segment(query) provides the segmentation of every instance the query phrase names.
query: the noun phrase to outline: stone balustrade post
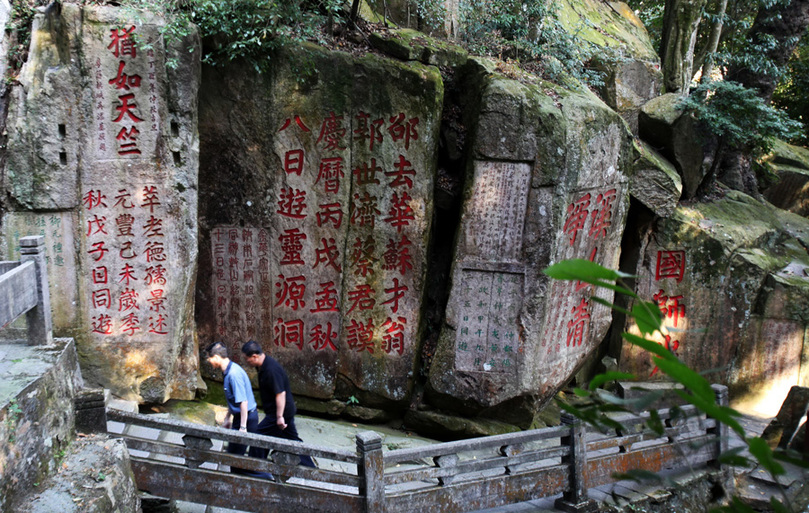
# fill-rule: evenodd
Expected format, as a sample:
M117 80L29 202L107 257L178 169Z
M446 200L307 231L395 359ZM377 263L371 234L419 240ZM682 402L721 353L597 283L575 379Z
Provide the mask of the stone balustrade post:
M28 345L49 345L53 342L52 329L52 322L45 251L44 236L29 236L20 238L21 263L34 261L36 272L37 305L26 313L28 329Z
M185 446L195 451L195 453L199 451L209 451L213 447L213 443L211 439L185 434L182 439ZM201 464L206 461L203 459L191 456L186 458L186 466L191 469L199 468Z
M716 427L708 431L718 437L717 438L716 443L717 457L728 450L729 437L729 427L725 424L718 421ZM720 406L728 406L729 402L728 390L727 386L717 384L713 384L712 388L716 396L717 402Z
M585 472L587 460L585 430L583 423L573 415L564 412L561 416L561 423L570 427L570 435L562 438L562 444L571 447L570 455L563 457L563 463L567 463L569 470L569 489L564 493L562 498L557 499L554 504L556 509L573 513L594 512L598 510L598 504L588 497Z
M384 475L384 467L381 436L377 433L370 431L366 431L356 435L357 452L359 457L358 468L358 475L360 479L360 494L365 500L364 513L384 513L386 509Z

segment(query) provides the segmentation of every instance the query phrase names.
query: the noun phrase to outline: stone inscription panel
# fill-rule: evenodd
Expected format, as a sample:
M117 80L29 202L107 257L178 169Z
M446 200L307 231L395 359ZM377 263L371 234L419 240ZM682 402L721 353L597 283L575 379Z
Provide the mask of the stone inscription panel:
M153 183L129 186L100 187L84 190L82 196L82 213L80 222L84 243L82 259L86 270L87 298L92 336L104 339L124 341L145 341L168 337L177 321L168 305L169 292L173 286L168 247L174 239L166 206L165 189Z
M601 263L611 260L611 256L617 249L609 241L614 231L613 220L620 192L616 186L597 189L579 191L572 194L565 211L560 242L555 261L573 258L583 259ZM590 322L596 318L597 312L606 312L606 308L593 302L591 298L595 291L591 285L584 283L553 280L550 287L544 332L541 343L542 353L551 360L587 351L594 341L590 340Z
M50 299L54 317L54 328L71 328L75 326L78 300L76 278L76 260L74 232L76 222L74 212L31 213L25 212L12 212L7 215L4 221L6 241L5 255L11 260L19 260L19 238L27 236L38 235L43 236L45 241L46 257L49 279Z
M466 214L465 255L489 262L515 262L519 260L522 242L531 172L531 166L525 163L476 161L472 195L469 201L470 207Z
M455 366L457 370L480 372L508 372L515 369L523 352L519 326L519 316L522 302L524 274L462 269L461 295L456 332L456 353Z
M230 348L231 354L239 354L238 342L257 338L265 329L272 329L272 278L270 274L270 241L269 232L263 228L231 226L222 225L214 228L211 235L211 250L214 274L213 281L217 336L234 342Z

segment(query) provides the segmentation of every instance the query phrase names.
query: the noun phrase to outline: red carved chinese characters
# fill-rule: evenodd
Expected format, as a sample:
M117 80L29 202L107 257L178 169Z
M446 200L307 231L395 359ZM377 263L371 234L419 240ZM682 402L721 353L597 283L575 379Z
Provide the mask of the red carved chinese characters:
M675 250L665 251L661 250L657 252L657 257L655 271L655 281L668 278L674 278L678 283L682 281L685 269L685 251L681 250Z
M168 300L166 290L170 286L169 271L161 264L167 257L163 241L167 234L161 192L157 186L147 184L133 193L126 189L90 189L83 194L86 249L86 257L92 264L88 279L91 314L91 332L100 336L123 336L127 337L154 336L167 336L170 332L171 316L166 307ZM106 198L115 198L115 202L110 202Z

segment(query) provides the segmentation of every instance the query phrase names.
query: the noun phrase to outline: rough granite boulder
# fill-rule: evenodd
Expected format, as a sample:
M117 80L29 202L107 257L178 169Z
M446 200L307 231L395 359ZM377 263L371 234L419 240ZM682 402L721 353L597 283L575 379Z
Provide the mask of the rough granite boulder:
M199 40L195 31L166 49L160 31L164 21L151 15L104 6L82 6L63 2L35 17L28 59L10 93L7 160L2 174L9 205L3 220L5 257L13 256L19 235L45 235L50 276L61 277L50 282L54 302L54 332L74 336L86 380L112 390L117 395L146 402L162 402L170 398L193 398L198 387L198 364L193 322L193 296L196 268L198 142L196 114L196 92L199 82ZM176 58L176 68L166 67L167 60Z
M595 0L566 0L555 3L562 25L580 41L595 45L599 50L593 64L604 72L604 83L599 90L605 102L626 120L634 134L638 133L638 114L642 106L660 93L663 76L660 70L660 60L646 29L630 7L625 2L603 2Z
M709 381L728 384L737 404L761 408L773 416L792 385L805 383L809 374L802 362L806 361L805 336L809 312L806 306L809 302L809 259L805 248L809 246L809 221L737 192L728 191L725 197L714 202L679 206L669 218L659 220L644 240L636 271L638 276L636 290L643 299L656 302L664 316L664 333L657 340L695 370L709 373ZM643 379L661 378L648 353L625 343L620 360L621 370L631 372ZM637 328L630 322L625 329L637 334ZM770 394L763 405L765 391Z
M684 114L677 104L681 101L681 94L669 93L655 98L644 105L639 114L638 127L639 137L646 142L672 163L682 178L683 199L688 199L693 197L705 174L703 163L706 157L703 145L705 140L696 120L690 114Z
M672 214L677 205L682 194L682 180L674 167L654 149L642 141L635 139L633 143L635 147L636 157L630 182L630 195L638 200L660 217L667 217Z
M764 163L777 177L777 181L762 192L765 198L777 207L805 217L809 215L809 149L788 144L776 139L772 153L764 158Z
M242 343L253 338L285 366L296 394L321 399L357 397L365 407L407 403L412 388L422 326L422 304L432 220L434 181L444 86L437 68L413 61L403 62L371 54L358 56L304 44L273 55L270 73L258 75L238 63L223 69L205 68L200 103L200 130L203 143L200 202L202 220L200 233L201 265L197 298L199 335L205 340L223 339L238 362Z
M509 419L528 419L562 387L603 338L611 319L609 310L590 301L591 288L574 283L551 282L541 271L551 263L573 257L593 260L609 267L616 267L628 203L628 177L632 148L630 135L622 119L587 90L575 92L542 82L517 82L494 72L494 63L480 59L469 59L478 80L469 84L480 92L476 126L471 130L472 147L453 266L449 302L432 364L425 399L439 409L471 415L487 413L487 418L501 418L507 409ZM598 296L610 301L612 295L601 291Z

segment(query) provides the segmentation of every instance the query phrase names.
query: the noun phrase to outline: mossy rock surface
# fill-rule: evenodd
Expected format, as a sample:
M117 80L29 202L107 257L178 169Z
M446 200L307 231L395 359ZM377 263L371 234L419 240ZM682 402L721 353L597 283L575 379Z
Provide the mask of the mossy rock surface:
M473 418L460 417L434 411L413 411L408 412L405 418L405 426L425 436L429 436L441 439L454 439L496 435L520 431L519 427L495 420L477 417Z
M372 45L379 50L397 59L412 61L418 61L429 65L457 67L463 65L468 57L468 52L458 45L431 37L414 29L397 29L395 30L387 30L370 34L369 38Z
M606 2L595 0L565 0L557 2L559 18L566 30L587 42L609 49L623 49L622 54L646 61L660 61L657 53L652 44L645 27L628 5L622 2Z

